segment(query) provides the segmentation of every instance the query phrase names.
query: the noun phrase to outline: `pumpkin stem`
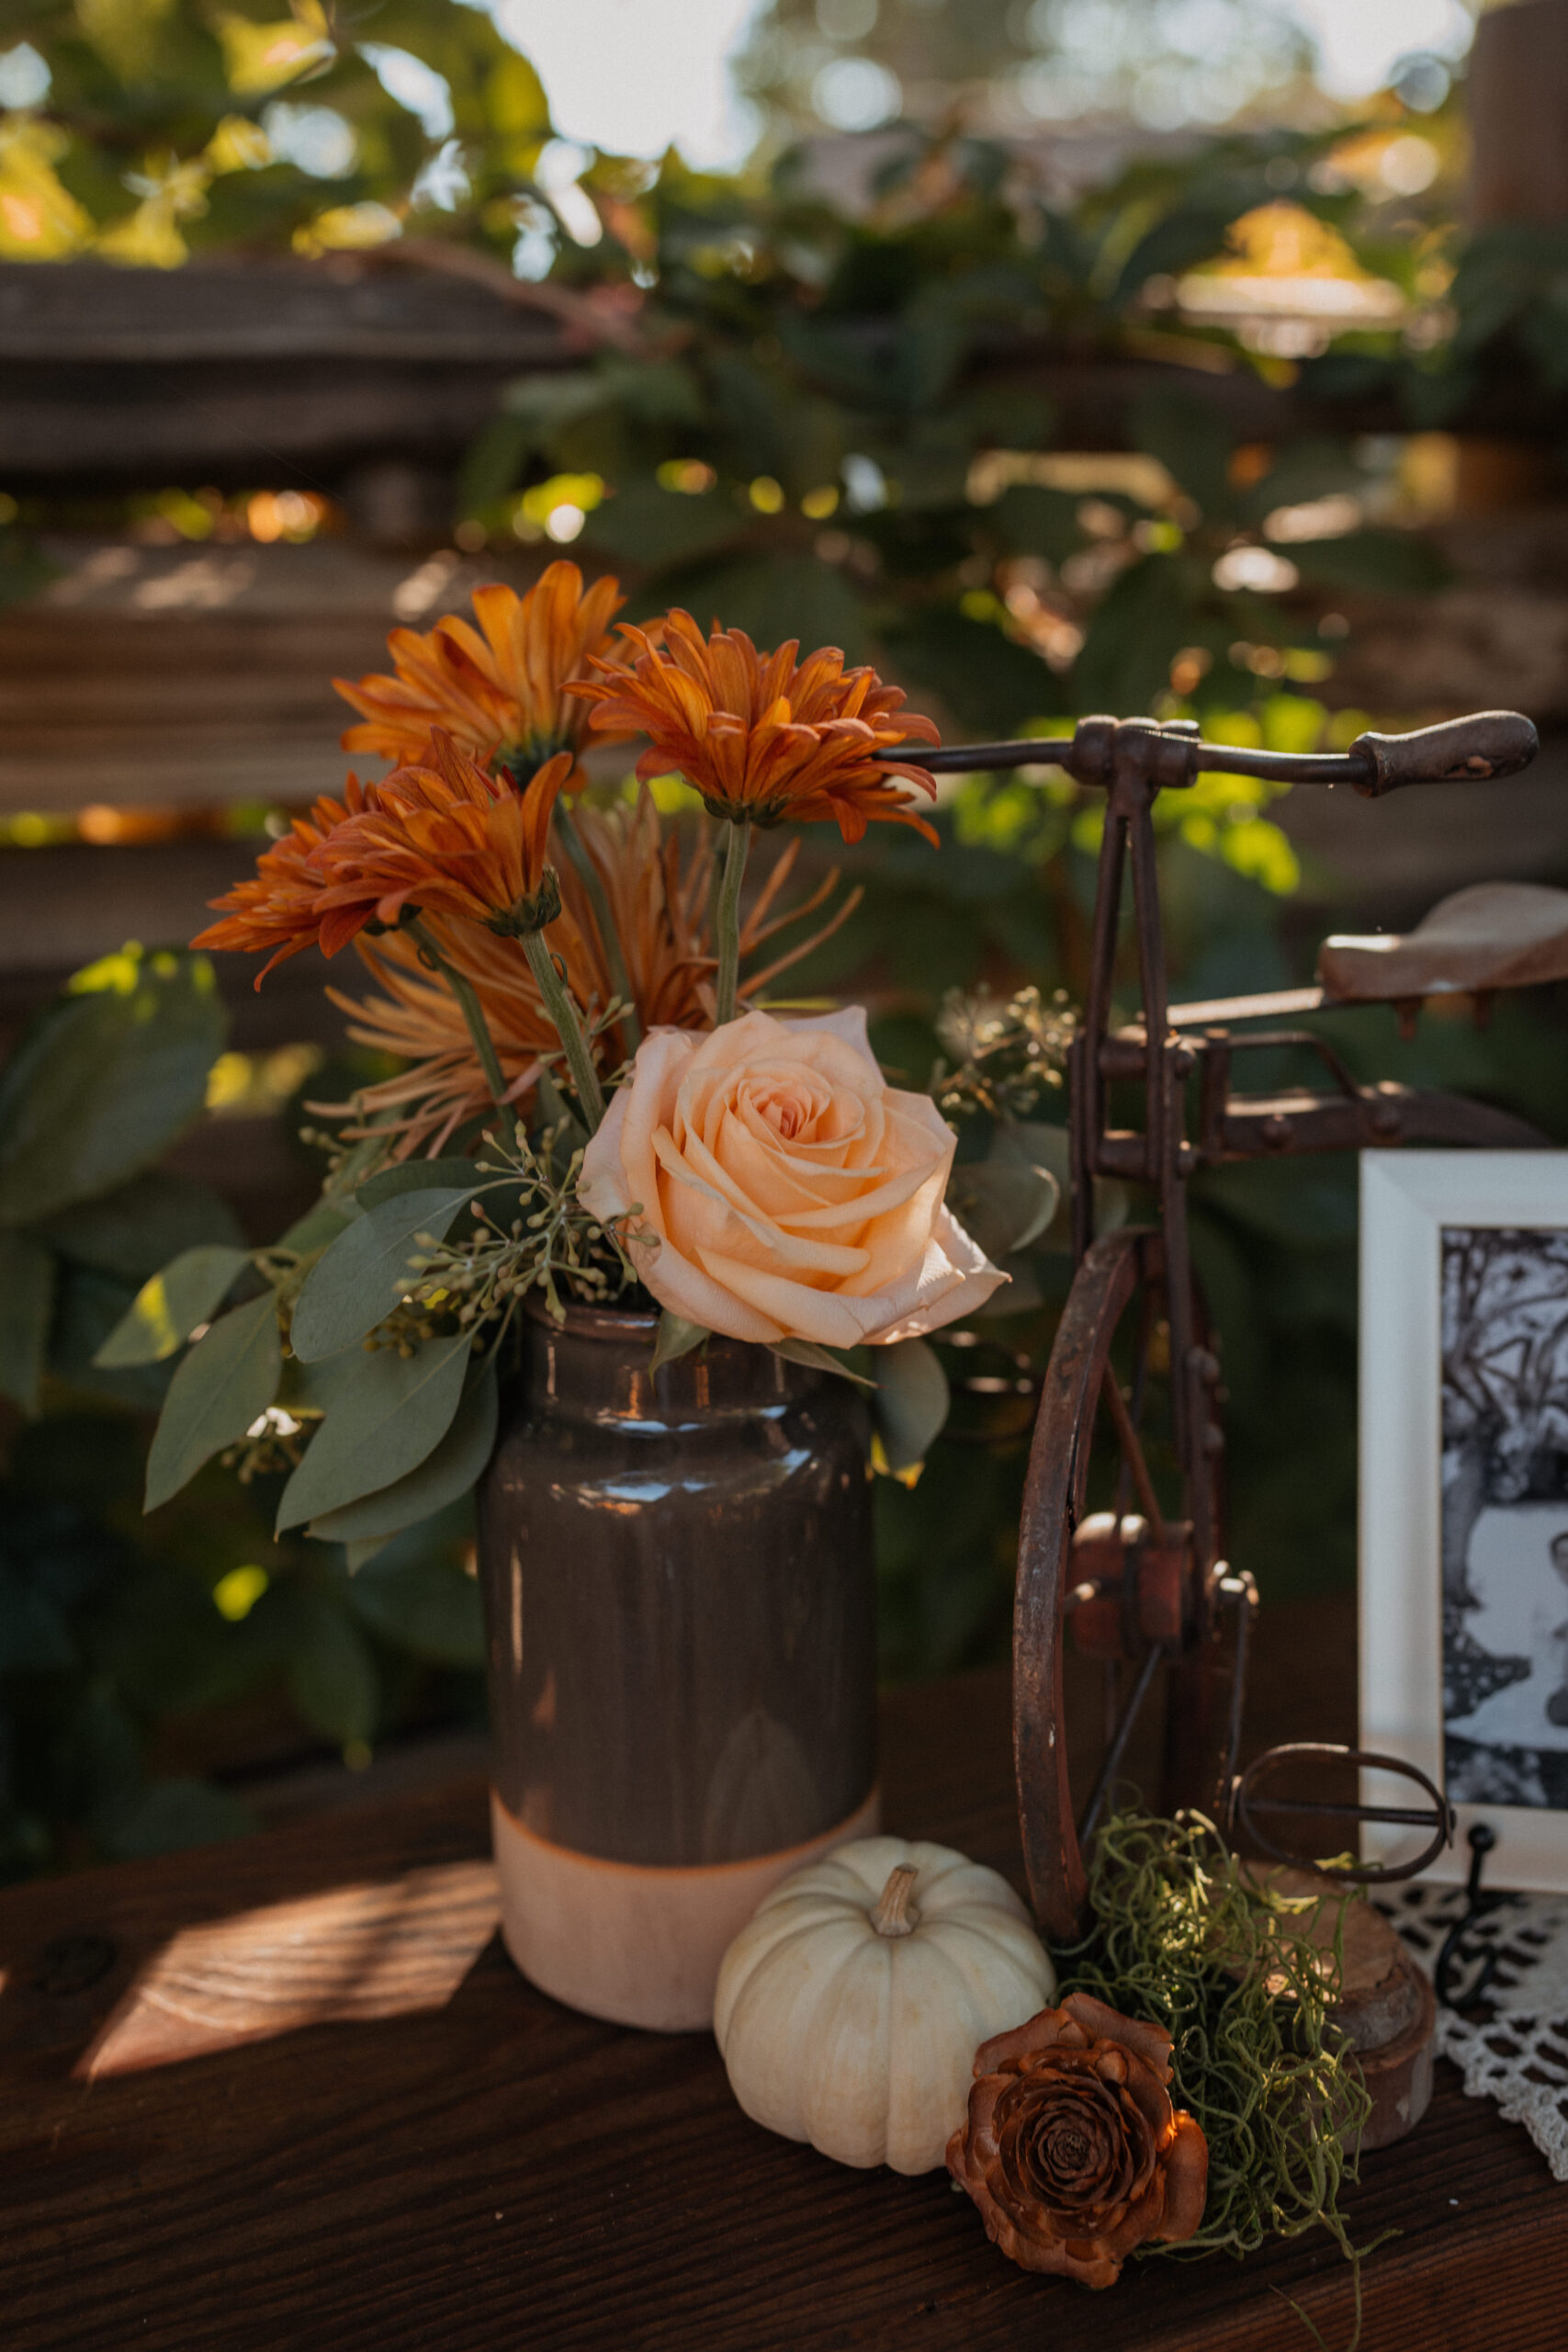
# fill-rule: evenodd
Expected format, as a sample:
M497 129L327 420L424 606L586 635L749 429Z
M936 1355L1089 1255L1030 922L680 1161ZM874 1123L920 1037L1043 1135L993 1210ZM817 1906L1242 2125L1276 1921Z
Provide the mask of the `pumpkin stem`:
M870 1917L876 1932L885 1938L895 1939L910 1934L919 1921L920 1914L910 1906L909 1894L919 1872L913 1866L896 1866L890 1873Z

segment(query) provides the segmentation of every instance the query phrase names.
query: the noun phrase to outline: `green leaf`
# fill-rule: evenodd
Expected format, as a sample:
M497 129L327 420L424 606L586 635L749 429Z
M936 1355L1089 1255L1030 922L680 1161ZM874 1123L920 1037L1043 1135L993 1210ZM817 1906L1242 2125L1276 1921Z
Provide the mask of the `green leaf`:
M129 949L76 976L64 994L33 1023L0 1081L0 1223L23 1224L110 1191L153 1164L203 1112L208 1071L224 1044L226 1022L208 960L163 951L148 956Z
M896 1476L919 1467L946 1421L951 1400L947 1377L935 1350L925 1339L915 1338L875 1350L876 1395L874 1408L877 1431L888 1469Z
M145 1506L151 1511L181 1488L215 1453L239 1440L275 1400L282 1363L275 1298L270 1291L218 1319L181 1363L172 1382L149 1455Z
M1072 673L1073 696L1077 709L1137 712L1148 709L1155 697L1168 687L1170 662L1180 647L1192 643L1201 628L1201 598L1207 594L1207 574L1180 554L1148 553L1127 566L1115 580L1093 616Z
M1333 591L1395 594L1431 593L1444 586L1452 575L1438 553L1425 540L1407 530L1366 528L1338 537L1290 543L1287 552L1305 582Z
M288 1229L277 1244L278 1249L295 1252L302 1257L325 1250L355 1219L360 1211L351 1201L341 1202L322 1197Z
M355 1219L332 1244L308 1275L296 1303L290 1334L294 1351L307 1362L332 1356L360 1340L391 1312L415 1279L410 1263L422 1233L440 1241L476 1187L471 1181L465 1188L423 1187L398 1194Z
M712 1337L711 1329L678 1317L671 1310L666 1309L660 1313L649 1371L656 1372L665 1364L675 1361L705 1343Z
M468 1158L451 1158L434 1160L411 1160L380 1170L360 1185L355 1196L360 1207L366 1211L379 1205L385 1201L419 1190L450 1188L470 1192L481 1180L506 1172L502 1170L487 1168Z
M1022 483L1010 486L985 513L984 519L998 530L1011 551L1043 555L1057 568L1082 546L1084 536L1077 517L1081 500L1071 492Z
M1158 458L1178 484L1211 519L1222 519L1234 514L1237 496L1229 480L1229 464L1234 436L1217 405L1183 390L1147 391L1134 402L1132 412L1133 446Z
M31 1233L0 1229L0 1391L28 1415L36 1413L48 1348L55 1287L55 1261L51 1249Z
M497 1374L491 1363L464 1397L450 1428L424 1461L389 1486L312 1520L306 1532L318 1539L353 1544L389 1536L422 1521L469 1492L483 1472L494 1444L499 1411Z
M133 1286L115 1277L61 1260L57 1268L57 1296L51 1323L48 1373L76 1391L154 1415L162 1408L174 1368L171 1363L101 1372L92 1362L98 1349L125 1317L136 1295Z
M314 1730L341 1745L369 1740L376 1724L379 1685L373 1657L345 1609L324 1593L311 1592L303 1613L300 1643L288 1670L288 1688L295 1706Z
M742 628L759 647L770 650L795 637L807 646L829 644L840 648L851 663L865 658L868 622L859 597L840 571L810 556L748 556L660 582L656 599L650 588L641 600L644 609L662 610L665 602L679 602L701 616L705 628L710 616L721 613L726 627Z
M210 1320L250 1256L243 1248L205 1245L187 1250L143 1284L130 1308L93 1357L99 1369L115 1369L160 1362L178 1352L197 1327Z
M357 1369L347 1377L281 1498L276 1524L278 1532L327 1515L405 1476L434 1451L453 1422L460 1401L473 1334L466 1332L427 1341L407 1359L389 1348L365 1353Z
M71 1261L141 1284L182 1251L201 1244L243 1248L243 1236L236 1216L226 1202L204 1182L158 1169L38 1224L34 1229Z
M479 1584L446 1550L407 1558L404 1545L396 1545L357 1574L350 1589L351 1606L370 1630L393 1647L432 1663L461 1668L482 1667L485 1654L482 1601ZM420 1531L409 1531L411 1543Z
M716 489L695 494L665 490L652 478L624 481L614 497L593 511L582 534L582 545L618 562L634 563L645 570L659 570L709 555L740 537L748 522L728 492Z
M947 1189L946 1204L969 1235L996 1265L1039 1237L1051 1223L1060 1199L1060 1186L1047 1169L1011 1155L954 1166Z
M907 674L918 707L920 688L936 693L953 710L964 728L987 737L1016 731L1028 719L1050 714L1061 702L1061 688L1041 656L1007 637L1000 628L949 609L932 609L889 635L890 649L896 651L901 675Z
M790 1338L771 1343L773 1352L787 1361L834 1374L869 1390L876 1386L876 1381L859 1370L845 1352L797 1338Z

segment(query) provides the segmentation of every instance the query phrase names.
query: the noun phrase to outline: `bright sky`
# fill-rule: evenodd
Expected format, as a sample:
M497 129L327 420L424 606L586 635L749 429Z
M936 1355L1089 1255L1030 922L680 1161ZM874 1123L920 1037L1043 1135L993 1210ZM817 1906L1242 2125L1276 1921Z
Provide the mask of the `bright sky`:
M497 25L530 58L544 83L557 129L566 138L623 154L658 157L672 141L694 166L722 168L741 163L757 135L756 117L734 91L727 62L739 49L761 0L493 0Z
M497 23L533 61L544 82L558 128L566 138L621 153L658 156L673 141L696 166L725 167L741 161L755 133L755 119L733 89L728 66L764 0L491 0ZM1322 80L1334 96L1353 100L1383 85L1395 61L1418 50L1457 58L1468 47L1472 16L1461 0L1290 0L1291 7L1318 43Z
M1292 11L1317 41L1320 80L1332 96L1345 99L1360 98L1385 85L1392 67L1402 57L1426 51L1450 60L1464 55L1472 34L1472 12L1459 0L1290 0Z

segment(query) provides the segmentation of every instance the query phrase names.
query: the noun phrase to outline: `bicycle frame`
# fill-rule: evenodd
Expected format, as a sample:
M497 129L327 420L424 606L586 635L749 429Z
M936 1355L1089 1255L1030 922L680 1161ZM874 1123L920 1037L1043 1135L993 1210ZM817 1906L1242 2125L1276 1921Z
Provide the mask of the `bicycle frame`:
M1157 1193L1170 1303L1177 1446L1198 1551L1212 1553L1207 1400L1219 1369L1190 1330L1186 1183L1200 1168L1242 1159L1416 1141L1505 1147L1539 1143L1537 1131L1506 1113L1454 1096L1386 1082L1359 1086L1325 1040L1298 1029L1231 1036L1228 1023L1296 1015L1324 1004L1322 990L1303 989L1172 1008L1168 1001L1152 808L1161 791L1189 789L1201 773L1219 773L1290 784L1348 785L1362 797L1380 797L1412 782L1499 777L1525 767L1538 749L1535 727L1519 714L1494 712L1397 737L1363 733L1344 754L1293 754L1201 743L1198 723L1085 718L1072 737L945 749L924 755L924 763L939 773L1052 763L1106 797L1106 820L1100 854L1088 995L1069 1068L1073 1250L1079 1262L1093 1240L1093 1178L1105 1177L1150 1185ZM1329 1066L1334 1091L1244 1097L1231 1084L1235 1053L1287 1046L1312 1049ZM1112 994L1130 869L1141 1019L1112 1028ZM1142 1131L1109 1125L1109 1087L1119 1080L1143 1088ZM1196 1137L1187 1136L1187 1094L1194 1075L1200 1080Z
M1133 1692L1109 1733L1106 1764L1077 1833L1087 1836L1162 1655L1176 1659L1184 1682L1168 1721L1168 1797L1194 1800L1194 1757L1209 1739L1211 1646L1221 1597L1236 1605L1236 1639L1222 1796L1234 1798L1253 1579L1231 1575L1218 1555L1219 1361L1195 1332L1186 1185L1199 1169L1232 1161L1407 1141L1520 1147L1540 1139L1522 1120L1461 1098L1386 1083L1359 1085L1326 1041L1302 1028L1273 1028L1235 1038L1230 1023L1298 1016L1325 1003L1322 990L1303 989L1172 1008L1168 1001L1152 808L1161 790L1189 788L1201 771L1350 787L1371 798L1412 783L1511 775L1535 755L1535 728L1517 713L1489 713L1398 738L1365 733L1342 755L1296 755L1202 744L1196 723L1085 718L1073 737L947 749L921 755L930 769L958 773L1049 763L1106 796L1086 1005L1069 1068L1073 1249L1080 1274L1063 1315L1046 1383L1077 1395L1075 1453L1084 1450L1102 1395L1128 1454L1148 1519L1077 1524L1084 1466L1032 1463L1021 1544L1014 1646L1015 1738L1026 1853L1038 1908L1059 1927L1081 1912L1083 1880L1076 1837L1064 1838L1057 1795L1031 1796L1049 1778L1060 1706L1060 1612L1077 1601L1106 1623L1098 1654L1136 1662ZM1154 1280L1164 1289L1168 1320L1175 1446L1183 1490L1180 1522L1159 1513L1134 1424L1105 1356L1108 1285ZM1092 1266L1095 1177L1143 1183L1156 1193L1158 1274ZM1247 1097L1232 1083L1236 1053L1289 1046L1311 1050L1325 1064L1333 1087ZM1065 1595L1057 1574L1037 1575L1031 1550L1063 1515L1089 1578ZM1128 879L1131 883L1139 1017L1113 1026L1113 993ZM1111 1087L1132 1084L1142 1089L1142 1128L1111 1125ZM1197 1078L1197 1118L1189 1135L1189 1089Z

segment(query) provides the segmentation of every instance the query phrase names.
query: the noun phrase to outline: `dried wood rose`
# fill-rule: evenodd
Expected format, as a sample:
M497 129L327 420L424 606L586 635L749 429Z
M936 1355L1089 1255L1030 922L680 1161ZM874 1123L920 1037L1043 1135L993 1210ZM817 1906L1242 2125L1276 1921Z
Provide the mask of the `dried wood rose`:
M1203 2218L1209 2154L1201 2128L1190 2115L1174 2110L1169 2096L1171 2037L1156 2026L1129 2019L1091 1996L1072 1993L1059 2008L1045 2008L1024 2025L984 2042L976 2055L966 2120L949 2141L945 2160L955 2179L975 2199L993 2243L1024 2268L1069 2276L1094 2289L1113 2285L1127 2254L1149 2240L1178 2242L1191 2236Z

